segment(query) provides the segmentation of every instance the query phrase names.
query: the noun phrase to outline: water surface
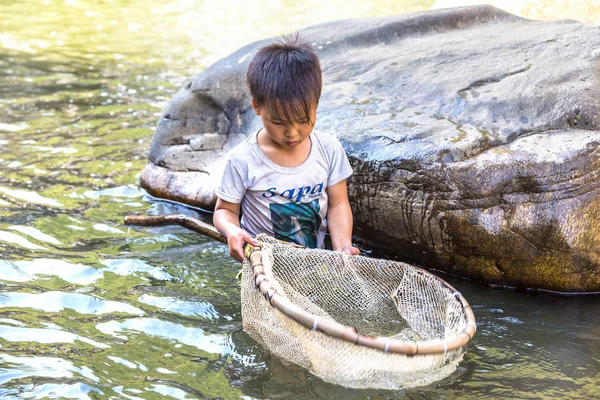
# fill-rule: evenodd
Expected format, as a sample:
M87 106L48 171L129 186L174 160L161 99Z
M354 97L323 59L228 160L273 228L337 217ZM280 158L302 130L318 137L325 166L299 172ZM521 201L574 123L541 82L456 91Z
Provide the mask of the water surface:
M123 215L180 212L211 219L191 209L151 199L137 186L160 110L188 77L246 43L333 19L395 14L429 8L431 1L310 1L218 2L183 0L167 4L137 0L92 2L69 0L0 2L0 314L0 397L30 398L184 399L189 398L292 398L359 399L600 398L600 300L597 296L565 297L531 293L513 293L446 277L472 303L480 328L458 370L447 379L426 387L395 392L350 390L328 384L298 368L286 366L268 354L242 331L237 263L228 257L226 246L177 227L131 228L122 225Z

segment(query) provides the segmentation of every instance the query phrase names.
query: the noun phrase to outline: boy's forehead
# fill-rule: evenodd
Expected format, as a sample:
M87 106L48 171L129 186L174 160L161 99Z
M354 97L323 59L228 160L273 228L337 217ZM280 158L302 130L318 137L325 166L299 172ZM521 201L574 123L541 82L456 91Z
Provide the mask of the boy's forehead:
M276 117L282 120L287 120L289 116L295 119L302 119L306 117L305 112L304 105L300 101L287 104L278 100L271 102L266 102L261 108L265 110L271 117ZM316 113L317 105L315 104L311 104L308 111L310 115Z

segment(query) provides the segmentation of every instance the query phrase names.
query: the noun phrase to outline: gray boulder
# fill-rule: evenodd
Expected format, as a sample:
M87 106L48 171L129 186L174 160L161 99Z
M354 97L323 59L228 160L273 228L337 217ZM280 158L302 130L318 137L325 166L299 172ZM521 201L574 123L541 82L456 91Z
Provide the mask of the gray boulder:
M324 84L316 128L335 134L345 147L355 172L348 185L355 221L355 235L366 247L385 249L385 254L493 284L561 291L600 291L600 219L599 176L600 27L571 21L541 22L522 19L489 6L475 6L369 19L337 21L308 28L300 33L315 45L323 66ZM258 48L271 40L267 40L246 46L193 77L166 107L154 137L148 163L142 175L142 185L152 194L209 209L215 205L214 190L220 178L225 153L261 124L252 111L245 83L246 66Z

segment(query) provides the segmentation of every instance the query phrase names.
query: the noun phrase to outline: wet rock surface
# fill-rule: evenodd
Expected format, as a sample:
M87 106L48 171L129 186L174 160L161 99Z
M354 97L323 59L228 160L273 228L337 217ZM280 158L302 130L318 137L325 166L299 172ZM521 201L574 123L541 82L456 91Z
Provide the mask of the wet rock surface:
M356 172L348 184L355 220L355 233L365 247L383 249L388 255L495 284L562 291L600 291L599 173L600 27L571 21L541 22L522 19L488 6L475 6L372 19L339 21L307 28L301 32L315 47L322 61L324 84L316 128L336 135L344 146ZM211 209L226 152L261 124L253 113L245 84L245 72L254 52L268 41L250 44L193 77L168 104L158 125L142 182L151 194Z

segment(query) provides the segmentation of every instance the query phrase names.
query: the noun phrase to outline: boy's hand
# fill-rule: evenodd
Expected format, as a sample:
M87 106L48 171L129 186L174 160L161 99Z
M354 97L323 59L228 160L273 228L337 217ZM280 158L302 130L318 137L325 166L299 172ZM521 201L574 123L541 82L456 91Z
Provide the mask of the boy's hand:
M244 253L243 248L245 243L248 243L254 246L258 246L259 244L248 232L240 228L238 228L229 234L228 238L227 236L228 242L229 252L232 257L239 261L243 261L244 257Z
M351 255L359 255L360 251L359 249L353 246L347 245L349 246L344 246L340 251L346 254Z
M240 203L233 203L217 198L213 220L215 226L221 234L227 238L230 256L239 261L243 261L244 257L243 247L246 242L252 245L257 246L260 244L247 232L240 228L240 221L239 217Z

